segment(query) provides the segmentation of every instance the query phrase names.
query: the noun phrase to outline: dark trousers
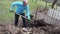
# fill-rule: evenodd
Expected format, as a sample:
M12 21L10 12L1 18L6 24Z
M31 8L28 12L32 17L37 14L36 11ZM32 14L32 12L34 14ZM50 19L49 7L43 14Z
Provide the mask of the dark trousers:
M15 26L18 26L19 15L15 14ZM25 18L21 17L23 22L23 27L26 27L26 22ZM23 14L20 15L25 16L24 12Z

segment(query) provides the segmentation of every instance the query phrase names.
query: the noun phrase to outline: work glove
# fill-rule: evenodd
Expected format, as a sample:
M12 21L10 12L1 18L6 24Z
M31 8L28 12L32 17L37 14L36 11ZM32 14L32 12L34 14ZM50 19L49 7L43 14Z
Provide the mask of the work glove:
M29 17L28 20L29 24L31 20Z
M29 22L32 20L28 19L28 23Z

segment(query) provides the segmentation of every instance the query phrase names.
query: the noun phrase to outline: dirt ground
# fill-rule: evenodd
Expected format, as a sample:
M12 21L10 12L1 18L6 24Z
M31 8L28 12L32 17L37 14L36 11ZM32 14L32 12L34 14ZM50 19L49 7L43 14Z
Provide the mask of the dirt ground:
M45 23L43 20L35 20L34 23L31 23L27 25L27 30L29 31L24 31L22 30L22 26L19 26L17 27L10 23L6 23L0 24L0 34L60 34L60 26L57 26Z
M0 23L0 34L60 34L60 26L53 25L51 24L45 23L44 19L36 19L38 20L34 20L29 23L25 23L27 24L26 27L27 25L26 29L27 27L27 31L23 31L22 28L22 22L19 23L17 28L16 25L15 27L13 23Z

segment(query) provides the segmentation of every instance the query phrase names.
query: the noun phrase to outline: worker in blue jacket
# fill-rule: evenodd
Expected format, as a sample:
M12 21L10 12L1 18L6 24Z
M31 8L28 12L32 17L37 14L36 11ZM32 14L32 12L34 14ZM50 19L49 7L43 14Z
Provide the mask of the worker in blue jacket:
M15 26L18 26L18 23L19 15L25 16L25 13L29 21L30 19L30 15L28 3L27 1L19 2L20 1L12 3L10 10L10 12L13 12L14 7L16 7L15 18ZM23 26L24 27L26 27L26 22L24 18L22 16ZM26 10L25 12L23 11Z

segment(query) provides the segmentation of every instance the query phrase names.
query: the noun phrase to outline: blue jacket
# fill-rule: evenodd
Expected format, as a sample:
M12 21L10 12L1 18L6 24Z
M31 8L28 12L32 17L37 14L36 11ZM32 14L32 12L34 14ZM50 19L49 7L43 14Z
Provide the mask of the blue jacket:
M29 20L30 18L29 6L28 5L24 6L23 3L24 2L15 2L13 3L12 4L10 10L11 10L15 9L13 8L16 7L16 12L15 13L19 15L25 12L24 11L25 9L26 11L25 10L26 15L28 18Z

